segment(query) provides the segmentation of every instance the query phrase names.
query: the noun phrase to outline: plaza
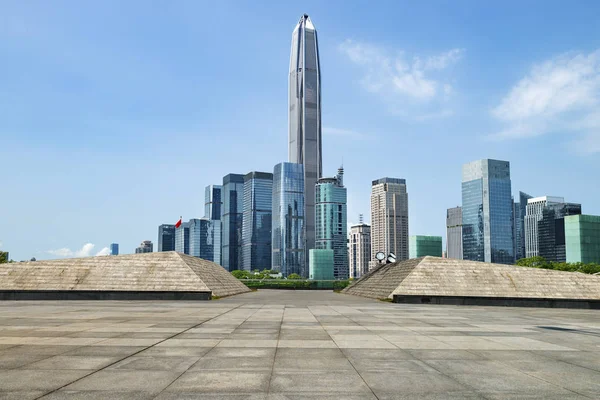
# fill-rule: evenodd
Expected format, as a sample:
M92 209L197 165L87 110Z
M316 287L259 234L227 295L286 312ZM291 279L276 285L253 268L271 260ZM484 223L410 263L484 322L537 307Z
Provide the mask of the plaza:
M326 291L263 290L210 301L0 301L0 399L13 399L328 399L597 399L600 395L600 311L593 310L397 304Z

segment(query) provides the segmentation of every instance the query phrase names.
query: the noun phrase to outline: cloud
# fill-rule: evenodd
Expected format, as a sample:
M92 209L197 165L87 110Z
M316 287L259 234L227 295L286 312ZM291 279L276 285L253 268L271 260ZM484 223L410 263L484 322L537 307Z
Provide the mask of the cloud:
M342 137L349 139L365 139L371 135L366 134L350 130L331 127L323 127L323 134L331 136L335 136Z
M395 52L370 44L346 40L339 47L340 51L344 54L355 64L364 70L364 75L360 82L367 91L381 95L394 106L400 105L405 108L409 106L430 106L434 103L447 100L454 90L443 71L455 64L463 57L465 50L457 48L436 55L424 57L418 56L408 57L403 51Z
M64 248L53 250L46 251L48 253L57 256L65 258L77 257L88 257L92 256L93 250L95 247L95 245L91 243L87 243L82 246L82 248L74 251L68 248ZM108 247L106 247L101 250L94 255L98 256L111 254Z
M492 110L492 115L506 126L490 137L497 139L511 139L531 137L560 132L578 135L573 143L574 149L586 153L600 152L600 114L597 110L600 103L600 49L588 54L582 53L566 53L533 66L527 75L513 86L497 107Z

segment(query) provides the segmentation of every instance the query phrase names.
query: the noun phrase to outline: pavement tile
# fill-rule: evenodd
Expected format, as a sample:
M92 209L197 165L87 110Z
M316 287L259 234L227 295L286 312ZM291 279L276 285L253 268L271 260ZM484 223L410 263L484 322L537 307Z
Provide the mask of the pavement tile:
M232 392L265 392L269 384L270 372L252 372L230 371L187 371L172 384L168 388L167 392L221 392L225 393Z
M345 393L349 393L358 394L371 392L369 388L355 371L345 371L339 372L330 371L326 372L320 371L304 372L295 371L293 372L273 372L273 376L271 382L270 391L274 393L279 392L306 392Z
M0 385L2 391L26 391L49 390L57 389L86 375L92 371L86 370L31 370L15 369L13 370L0 370Z
M45 370L76 370L80 369L85 370L94 370L102 368L114 362L118 361L121 357L93 356L74 356L58 355L60 356L55 356L27 365L23 368L32 370L36 369Z
M166 357L154 356L132 356L113 365L108 368L110 370L154 370L177 371L185 371L197 361L198 361L200 357L180 357L170 356Z
M180 372L166 371L136 370L106 370L106 369L94 373L66 387L65 390L84 391L138 391L157 392L164 389L180 375Z

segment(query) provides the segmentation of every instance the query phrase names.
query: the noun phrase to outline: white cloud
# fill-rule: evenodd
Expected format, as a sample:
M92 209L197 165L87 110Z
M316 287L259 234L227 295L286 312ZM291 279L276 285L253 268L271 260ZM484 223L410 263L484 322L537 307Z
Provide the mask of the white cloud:
M538 136L554 132L571 133L576 132L579 136L573 144L576 150L587 153L600 152L600 114L596 111L600 103L600 50L588 53L567 53L533 66L528 74L515 85L492 112L493 117L505 124L505 128L491 137L498 139L506 139Z
M82 248L74 251L68 248L64 248L53 250L46 251L50 254L61 257L65 258L76 257L88 257L92 256L93 249L95 248L95 245L91 243L87 243L82 246ZM102 251L95 253L96 256L109 254L109 249L106 247L101 250Z
M340 51L348 57L352 62L365 70L361 83L369 92L382 94L387 100L397 104L399 102L405 107L417 104L421 106L445 100L453 91L452 85L444 79L443 71L460 60L464 54L464 49L452 49L443 53L423 58L419 56L407 57L404 52L391 52L383 48L369 44L347 40L339 46Z
M323 127L323 134L331 136L337 136L346 138L351 139L364 139L372 135L365 134L363 133L350 130L331 127Z

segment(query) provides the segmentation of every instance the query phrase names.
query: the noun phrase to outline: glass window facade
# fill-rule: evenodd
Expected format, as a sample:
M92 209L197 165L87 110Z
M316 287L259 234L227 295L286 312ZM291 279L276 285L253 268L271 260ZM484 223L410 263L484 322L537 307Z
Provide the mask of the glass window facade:
M566 262L566 251L565 232L564 217L570 215L576 215L581 214L581 204L562 203L546 206L543 211L541 219L537 223L538 255L549 261L562 262Z
M462 208L458 207L447 209L446 227L447 225L447 240L446 244L447 248L447 257L449 258L463 260L462 229Z
M204 218L202 219L192 219L188 222L189 236L189 255L197 257L214 262L216 245L220 244L220 221L214 221Z
M158 227L158 247L157 251L161 252L166 251L175 251L175 226L168 224L163 224Z
M252 172L244 176L243 195L242 249L242 269L250 271L256 269L271 269L272 235L271 231L272 225L272 207L273 173Z
M222 196L222 186L218 185L210 185L205 188L205 213L204 217L210 220L221 220Z
M519 202L514 204L514 225L515 247L515 259L518 260L526 257L525 240L525 218L526 214L527 200L533 197L523 192L519 192Z
M334 273L334 250L330 249L311 249L309 252L309 279L314 280L332 280L335 278Z
M496 160L485 159L472 162L463 166L462 193L463 233L463 259L468 260L498 263L511 264L515 262L513 202L511 194L510 167L509 162Z
M175 251L181 253L186 254L190 254L189 247L189 222L185 222L180 225L180 227L175 229Z
M419 235L415 236L410 236L409 241L409 250L410 258L417 258L421 257L428 256L442 257L442 237L436 236L424 236Z
M304 277L308 276L306 264L304 229L304 165L284 162L276 165L273 172L272 225L272 269L279 272L284 276L294 273Z
M118 255L119 253L119 245L116 243L112 243L110 246L110 254L113 255Z
M566 255L566 262L596 263L600 263L600 216L586 215L575 215L564 217L565 231Z
M241 248L243 213L243 194L244 176L240 174L228 174L223 179L223 183L221 195L222 199L221 216L221 265L229 271L241 269Z

